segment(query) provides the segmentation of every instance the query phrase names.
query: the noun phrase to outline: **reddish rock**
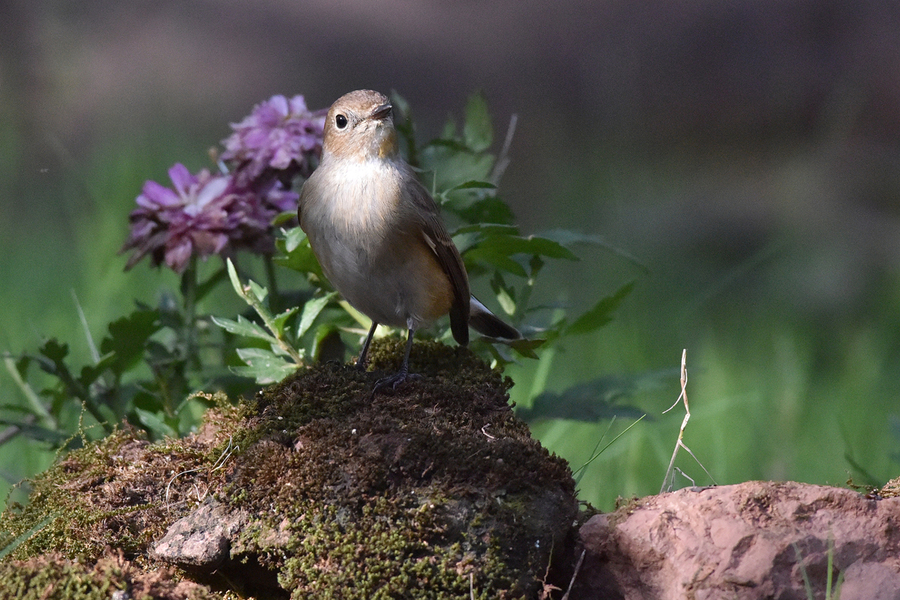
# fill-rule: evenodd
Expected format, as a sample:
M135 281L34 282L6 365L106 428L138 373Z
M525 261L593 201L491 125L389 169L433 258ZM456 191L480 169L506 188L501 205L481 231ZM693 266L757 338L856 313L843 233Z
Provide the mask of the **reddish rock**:
M743 600L769 598L781 600L825 598L830 560L833 568L831 579L832 599L839 586L841 600L900 599L900 498L871 499L851 490L797 483L749 482L737 485L683 489L676 492L644 498L613 513L594 516L579 530L586 552L584 564L576 579L581 598L619 598L625 600L728 599Z

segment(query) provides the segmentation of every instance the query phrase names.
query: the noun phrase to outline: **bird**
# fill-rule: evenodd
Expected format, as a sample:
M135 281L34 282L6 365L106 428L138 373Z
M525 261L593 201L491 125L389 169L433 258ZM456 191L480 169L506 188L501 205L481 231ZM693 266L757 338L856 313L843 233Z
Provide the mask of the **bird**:
M520 332L495 315L470 293L468 277L461 257L441 217L437 203L400 154L392 104L386 96L374 90L358 90L343 95L331 105L325 120L321 161L299 191L298 220L327 279L349 304L373 321L355 365L364 370L370 343L379 324L407 330L407 341L399 372L376 383L376 390L389 386L395 389L409 377L409 359L415 331L449 313L452 334L457 343L465 347L469 340L469 326L487 337L504 340L520 339Z

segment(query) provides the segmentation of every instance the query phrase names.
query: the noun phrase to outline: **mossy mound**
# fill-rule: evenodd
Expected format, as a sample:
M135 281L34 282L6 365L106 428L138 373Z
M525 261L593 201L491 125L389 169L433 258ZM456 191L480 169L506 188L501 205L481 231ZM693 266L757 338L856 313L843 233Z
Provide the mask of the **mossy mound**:
M389 394L371 395L378 374L359 372L347 365L323 365L301 371L236 408L223 405L210 411L200 434L150 445L130 429L71 454L36 480L28 507L10 507L0 519L0 528L17 547L0 565L0 596L12 585L11 574L35 557L50 553L91 566L108 559L113 548L134 574L177 565L177 577L199 584L189 594L221 598L237 595L271 598L534 598L553 581L561 588L570 571L573 527L577 509L573 479L565 462L544 450L508 407L508 382L465 349L418 342L413 351L413 367L421 375ZM395 369L403 343L389 339L374 346L371 358L375 371Z

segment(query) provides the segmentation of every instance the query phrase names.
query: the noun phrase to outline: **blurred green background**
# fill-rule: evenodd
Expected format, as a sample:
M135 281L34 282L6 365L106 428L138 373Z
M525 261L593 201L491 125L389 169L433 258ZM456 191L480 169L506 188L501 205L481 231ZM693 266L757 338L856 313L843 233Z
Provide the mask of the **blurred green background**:
M534 395L603 377L676 368L686 347L692 415L684 440L720 485L765 477L842 485L851 474L857 483L882 483L900 471L900 9L890 0L715 2L473 0L462 5L414 0L373 3L350 0L227 2L0 1L0 165L0 351L34 350L45 336L69 341L81 362L89 358L73 295L79 300L94 338L101 338L108 322L131 311L135 299L155 304L161 287L177 290L177 277L142 264L127 274L117 251L127 236L127 216L145 179L167 182L166 169L177 160L195 170L208 164L207 153L254 104L274 94L304 94L311 108L324 107L350 89L398 90L411 104L420 139L430 139L476 88L485 91L500 139L512 113L519 124L501 191L526 233L562 227L599 235L647 265L649 276L608 252L586 249L582 263L552 266L542 284L543 300L565 302L578 313L632 278L639 282L612 324L596 335L569 340L558 352L512 370L514 400L526 406ZM624 400L654 417L635 426L589 466L580 483L583 498L609 510L617 497L659 492L684 411L661 414L680 393L676 377ZM577 468L587 460L609 422L546 421L534 424L534 434ZM0 494L54 460L41 444L16 437L0 447ZM203 307L227 315L239 306L225 287ZM0 374L0 405L25 402L5 371ZM699 484L711 483L689 456L676 463ZM620 418L605 440L630 422Z

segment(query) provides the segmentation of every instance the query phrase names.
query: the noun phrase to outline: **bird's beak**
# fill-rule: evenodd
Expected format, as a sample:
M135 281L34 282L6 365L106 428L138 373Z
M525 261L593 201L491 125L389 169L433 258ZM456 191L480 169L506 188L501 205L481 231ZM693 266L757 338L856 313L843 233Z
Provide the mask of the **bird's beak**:
M390 103L386 103L375 108L371 116L373 118L377 120L383 120L390 116L392 111L392 106Z

